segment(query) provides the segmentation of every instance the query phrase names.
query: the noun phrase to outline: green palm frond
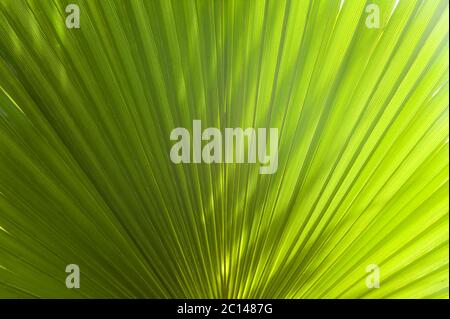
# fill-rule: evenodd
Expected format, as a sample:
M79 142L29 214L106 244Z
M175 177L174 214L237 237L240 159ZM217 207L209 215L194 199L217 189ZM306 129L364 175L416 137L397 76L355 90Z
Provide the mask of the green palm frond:
M448 88L448 0L376 0L372 1L280 0L171 0L89 0L5 0L0 2L0 297L144 297L169 298L448 298L449 227ZM191 128L193 119L199 119L205 127L279 128L279 162L276 174L260 175L255 164L173 164L170 159L170 131L177 127ZM80 7L80 29L65 28L66 7L71 2ZM67 264L78 264L81 271L80 289L66 289ZM380 7L380 28L366 27L366 7L373 2ZM380 288L368 289L366 266L376 263L380 270Z

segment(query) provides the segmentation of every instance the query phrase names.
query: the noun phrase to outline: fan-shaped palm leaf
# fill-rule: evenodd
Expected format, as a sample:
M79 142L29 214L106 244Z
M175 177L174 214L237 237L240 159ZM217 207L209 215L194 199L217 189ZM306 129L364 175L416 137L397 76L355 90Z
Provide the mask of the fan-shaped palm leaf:
M0 1L0 297L190 297L351 298L448 297L448 0L315 1L211 0L188 1L6 0ZM260 175L255 164L174 164L169 159L171 129L180 126L190 128L194 119L200 119L205 127L274 127L279 129L279 165L275 175ZM81 289L67 289L65 266L74 263L81 268ZM80 6L80 29L65 28L66 7L70 2ZM380 289L366 288L366 267L372 263L380 267ZM372 2L380 7L380 28L368 28L366 6Z

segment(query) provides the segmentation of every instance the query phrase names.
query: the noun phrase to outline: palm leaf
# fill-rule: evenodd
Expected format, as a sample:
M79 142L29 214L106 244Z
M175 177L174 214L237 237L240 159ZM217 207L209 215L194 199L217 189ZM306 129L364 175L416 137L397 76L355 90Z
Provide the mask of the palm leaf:
M0 297L112 297L201 298L448 298L448 167L448 0L315 1L211 0L186 1L99 0L47 1L4 0L0 4ZM275 175L261 175L253 164L174 164L169 159L171 129L178 127L191 128L193 119L201 119L203 127L273 127L279 129L279 165ZM67 289L65 266L74 263L81 268L81 289ZM65 7L71 2L80 6L80 29L67 29ZM365 7L372 2L380 6L380 28L367 28ZM379 289L368 289L366 267L371 264L379 265L381 280Z

